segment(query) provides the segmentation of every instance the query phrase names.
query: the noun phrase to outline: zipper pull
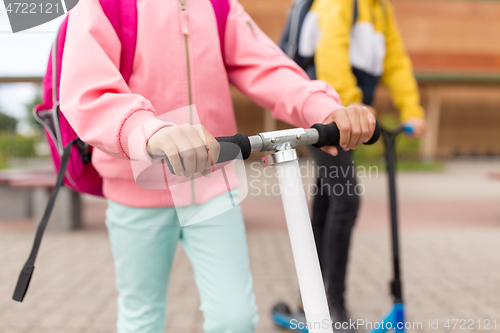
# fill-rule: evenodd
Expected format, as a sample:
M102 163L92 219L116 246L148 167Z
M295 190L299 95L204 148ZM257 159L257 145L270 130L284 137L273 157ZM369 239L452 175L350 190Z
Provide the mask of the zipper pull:
M181 18L180 16L181 22L181 30L184 35L189 35L188 15L188 14L186 10L183 11L181 11Z
M189 35L188 15L187 8L185 2L185 0L180 0L180 7L181 11L180 15L181 25L181 30L184 35Z

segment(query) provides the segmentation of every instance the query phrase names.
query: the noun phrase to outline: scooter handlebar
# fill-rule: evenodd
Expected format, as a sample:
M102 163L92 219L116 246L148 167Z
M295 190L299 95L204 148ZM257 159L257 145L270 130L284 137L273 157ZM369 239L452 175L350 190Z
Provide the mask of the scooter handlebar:
M242 133L237 134L229 137L217 137L216 140L221 144L220 155L218 163L226 162L235 158L241 149L242 158L247 159L252 152L258 152L271 151L281 143L285 142L289 142L293 148L310 144L318 148L331 145L334 146L339 145L340 137L340 131L335 123L325 125L320 123L313 125L309 130L294 129L302 131L296 133L291 130L287 130L264 133L255 136L249 137ZM374 143L380 138L381 129L377 120L375 130L370 140L364 144L369 145Z
M300 132L294 133L293 130L288 130L264 133L255 136L249 137L243 133L239 133L233 136L217 137L216 138L220 145L220 152L217 164L227 162L236 159L241 152L242 159L246 159L250 156L252 152L261 152L273 150L279 143L289 142L292 148L311 144L315 147L319 148L330 145L334 146L339 145L340 135L340 131L335 123L325 125L323 124L315 124L309 130L295 129ZM377 121L375 130L371 139L364 144L370 145L376 142L380 138L381 130ZM170 163L167 158L167 164L171 173L175 174ZM284 134L281 137L280 132Z

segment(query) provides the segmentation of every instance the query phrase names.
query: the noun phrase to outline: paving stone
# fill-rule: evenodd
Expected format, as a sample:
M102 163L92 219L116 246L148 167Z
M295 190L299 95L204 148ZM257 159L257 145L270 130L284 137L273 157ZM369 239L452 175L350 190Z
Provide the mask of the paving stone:
M405 290L408 308L408 321L428 323L429 319L444 322L455 317L473 316L478 319L499 316L498 304L490 292L500 281L487 265L475 265L477 261L488 261L489 252L470 253L461 251L460 242L472 238L483 243L495 243L500 232L473 230L445 237L439 232L418 232L404 233L403 238L409 250L404 253L404 276L408 279ZM97 275L86 274L86 280L78 283L78 291L72 290L76 284L57 289L54 282L45 288L42 282L36 286L37 291L31 291L29 303L10 307L3 315L10 319L0 321L1 332L29 332L32 327L35 332L114 332L116 304L113 278L99 279ZM354 238L350 269L348 299L353 317L375 322L390 306L390 298L388 294L388 283L390 276L388 238L384 233L358 231ZM270 319L269 311L276 300L282 299L296 305L298 291L296 277L287 236L284 231L271 233L251 232L248 237L257 298L261 319L257 332L266 333L279 332ZM184 252L180 248L177 254L169 291L169 306L176 311L169 311L166 332L201 332L202 317L197 308L199 303L193 279L185 277L192 272ZM25 315L22 307L36 309L46 316L34 327L10 326L20 320L37 322L36 318L31 320ZM81 265L68 274L75 279L79 272L90 268L84 259ZM67 243L84 242L95 235L67 239ZM88 319L94 308L101 308L99 314L89 324ZM412 330L408 332L435 332L424 325L422 329ZM462 259L459 264L448 261L458 256ZM478 295L482 295L486 301L483 307ZM49 275L41 275L40 280L50 279ZM100 238L97 242L107 243L106 238ZM9 302L1 302L3 307L10 306ZM61 329L65 316L69 318ZM9 289L3 288L1 293L6 293ZM100 296L90 296L93 291ZM58 260L57 254L52 260Z

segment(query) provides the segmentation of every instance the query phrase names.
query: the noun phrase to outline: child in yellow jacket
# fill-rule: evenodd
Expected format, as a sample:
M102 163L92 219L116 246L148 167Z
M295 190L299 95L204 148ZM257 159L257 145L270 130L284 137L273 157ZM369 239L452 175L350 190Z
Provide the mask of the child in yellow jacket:
M298 53L303 56L314 55L315 78L326 81L338 91L344 105L363 103L370 106L376 85L380 81L389 88L394 103L401 113L401 121L414 125L414 136L421 136L425 130L424 113L419 103L419 95L410 60L405 50L396 22L393 9L389 0L315 0L303 23L301 30Z

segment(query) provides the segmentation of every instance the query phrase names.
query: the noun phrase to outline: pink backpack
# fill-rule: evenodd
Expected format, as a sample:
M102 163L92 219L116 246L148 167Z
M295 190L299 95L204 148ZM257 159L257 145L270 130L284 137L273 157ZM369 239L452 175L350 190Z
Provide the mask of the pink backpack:
M51 214L59 188L64 185L78 192L102 196L102 179L91 163L91 159L93 147L79 139L77 135L60 110L59 105L59 90L62 58L69 14L61 25L49 59L47 70L43 80L43 103L34 108L34 116L44 127L52 158L55 169L58 173L56 183L50 197L41 222L39 224L31 253L19 277L14 294L13 299L21 302L26 294L34 268L34 264L45 228ZM132 73L137 34L137 5L136 0L99 0L105 14L113 26L122 44L120 72L127 83ZM225 29L229 7L229 0L209 0L212 4L217 21L221 52L224 50L224 39Z

